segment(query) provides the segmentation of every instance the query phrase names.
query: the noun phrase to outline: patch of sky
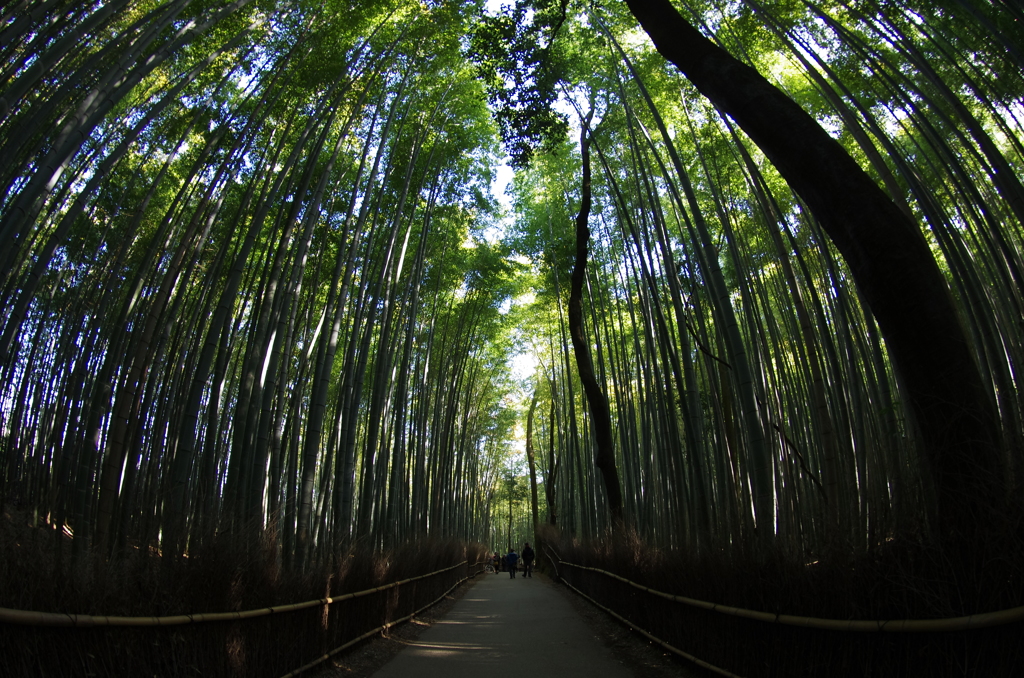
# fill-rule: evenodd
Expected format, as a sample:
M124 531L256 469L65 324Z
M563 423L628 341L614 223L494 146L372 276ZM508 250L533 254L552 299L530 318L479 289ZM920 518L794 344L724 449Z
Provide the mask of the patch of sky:
M910 116L903 108L886 107L886 115L876 115L876 120L880 121L887 135L891 138L900 138L904 133L904 126L901 122Z
M1021 128L1021 119L1024 119L1024 101L1020 100L1014 100L996 108L996 113L1006 124L1012 128Z
M514 379L521 383L526 382L535 374L539 362L533 341L518 330L515 334L515 348L506 358L506 362ZM516 298L513 305L528 305L533 303L533 293Z
M491 16L496 16L507 8L511 8L510 3L500 0L486 0L484 7L484 11Z
M839 116L820 116L818 121L822 128L833 138L838 139L842 134L844 128Z
M814 17L809 25L799 25L789 29L796 47L805 57L812 61L817 57L826 62L832 61L833 55L833 48L839 45L832 29L822 17Z
M255 50L255 54L242 69L239 69L239 73L234 80L236 84L241 90L246 91L253 87L260 77L264 74L270 71L274 64L275 54L273 51L261 47Z
M535 353L531 350L517 353L508 359L507 363L513 376L516 380L521 382L527 380L535 374L539 361Z
M508 164L508 159L506 155L500 159L492 174L490 189L492 197L496 199L500 207L499 218L491 221L483 231L483 236L488 243L494 244L503 239L511 227L513 222L512 180L514 175L512 168Z
M712 35L716 35L719 31L726 17L721 8L711 8L700 17Z

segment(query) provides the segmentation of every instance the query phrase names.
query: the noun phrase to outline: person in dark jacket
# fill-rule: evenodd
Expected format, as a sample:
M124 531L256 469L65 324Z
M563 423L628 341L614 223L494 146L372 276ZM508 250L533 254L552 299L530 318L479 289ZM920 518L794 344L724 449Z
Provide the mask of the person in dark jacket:
M525 542L521 555L523 563L523 575L524 579L528 577L532 578L533 563L535 559L535 552L530 546L528 542Z
M506 557L507 566L510 574L510 578L516 578L517 566L519 556L514 549L510 549Z

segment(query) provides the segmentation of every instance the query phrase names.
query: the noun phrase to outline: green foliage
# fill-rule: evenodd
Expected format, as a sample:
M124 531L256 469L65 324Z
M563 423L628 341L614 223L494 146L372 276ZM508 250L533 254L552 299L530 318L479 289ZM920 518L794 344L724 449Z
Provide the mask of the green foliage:
M521 0L490 16L479 2L260 0L218 22L97 113L98 124L68 133L81 143L52 177L36 180L69 120L123 74L118 63L164 5L135 2L53 62L0 123L6 193L0 196L4 302L3 328L13 349L0 366L0 498L32 505L67 525L82 545L95 533L100 475L114 467L118 539L153 544L174 520L168 493L179 490L190 549L218 531L277 530L280 561L297 568L330 557L356 535L382 545L425 532L491 539L512 499L515 533L528 518L527 480L514 448L527 411L507 358L529 351L539 364L527 387L539 394L534 436L540 475L567 535L599 535L605 526L587 413L566 343L565 310L580 192L580 159L566 114L573 102L595 108L592 242L584 319L614 416L630 515L645 541L697 553L746 551L764 531L751 513L751 429L764 428L773 497L772 533L794 563L831 549L868 550L928 523L920 464L885 348L838 255L785 181L753 144L656 53L621 2L602 7L558 0ZM1006 418L1009 450L1020 440L1020 203L1007 180L1022 163L1020 28L998 2L682 2L694 23L782 87L918 218L949 279ZM97 7L53 14L3 50L3 72L13 84ZM224 6L197 2L122 66L133 69L169 43L175 30ZM503 142L516 167L511 214L505 215L490 190ZM21 194L38 183L38 216L22 220ZM109 463L116 422L127 422L122 459ZM146 118L189 73L196 76L150 120ZM97 168L127 139L127 150L101 177Z
M565 57L556 38L565 19L568 0L518 0L515 5L504 5L496 16L481 15L471 35L468 54L477 66L480 77L486 84L488 97L513 167L528 166L538 148L549 149L563 138L568 128L567 117L553 109L566 71Z

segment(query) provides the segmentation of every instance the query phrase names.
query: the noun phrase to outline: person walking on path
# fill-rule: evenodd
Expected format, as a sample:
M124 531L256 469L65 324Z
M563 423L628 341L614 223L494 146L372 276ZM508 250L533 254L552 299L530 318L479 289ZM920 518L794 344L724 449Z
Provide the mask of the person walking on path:
M506 557L507 564L511 579L516 577L517 567L519 556L514 549L510 549Z
M535 557L535 552L530 546L528 542L525 542L521 555L523 563L523 577L524 579L528 577L532 578L532 568Z

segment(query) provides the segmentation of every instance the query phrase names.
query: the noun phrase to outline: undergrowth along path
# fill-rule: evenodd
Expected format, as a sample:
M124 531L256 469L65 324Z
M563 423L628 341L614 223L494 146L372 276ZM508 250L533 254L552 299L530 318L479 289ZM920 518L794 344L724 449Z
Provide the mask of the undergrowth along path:
M374 678L406 678L417 675L443 675L447 678L478 678L483 675L496 675L507 667L537 678L548 676L560 678L631 678L632 672L617 661L610 650L602 645L571 606L546 577L510 579L507 573L479 577L472 589L456 603L445 617L432 626L374 675Z

